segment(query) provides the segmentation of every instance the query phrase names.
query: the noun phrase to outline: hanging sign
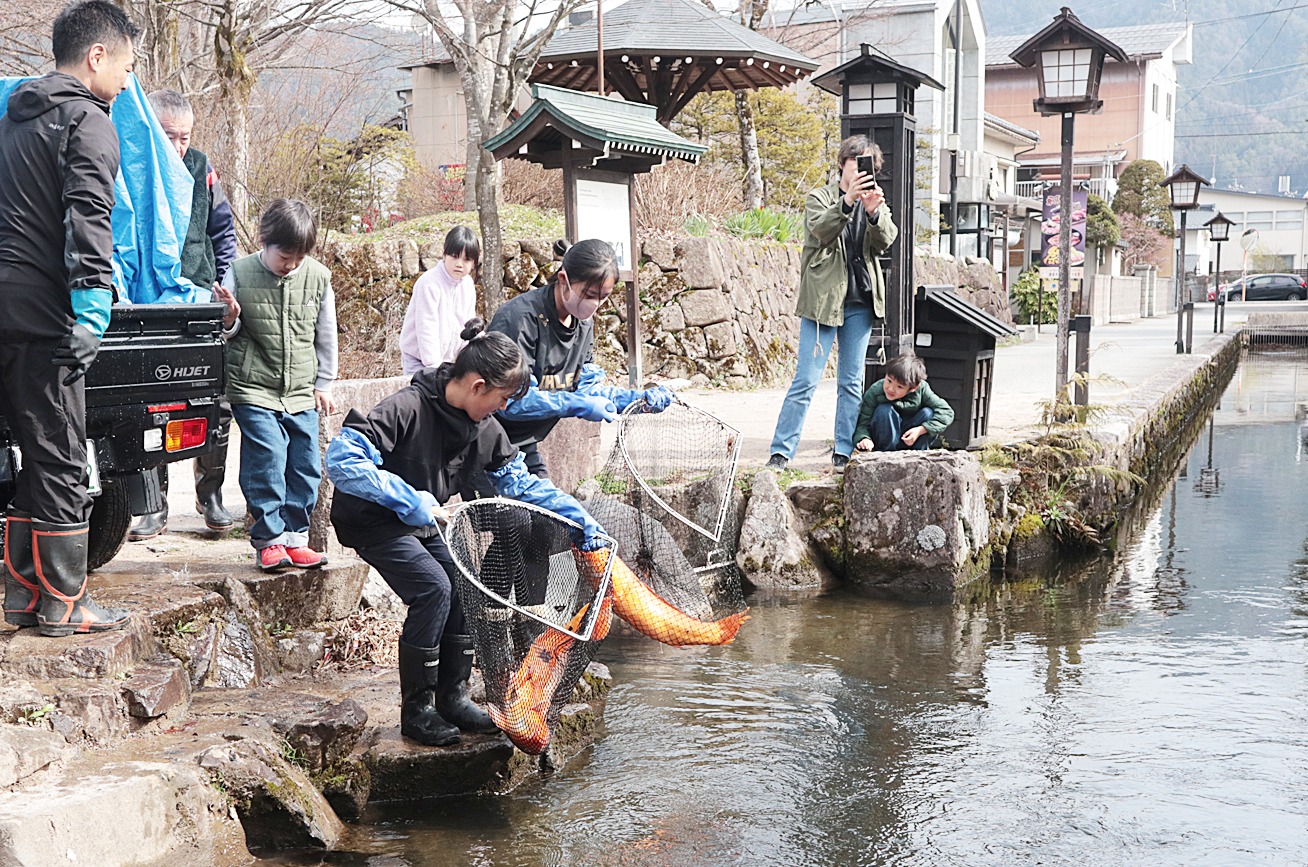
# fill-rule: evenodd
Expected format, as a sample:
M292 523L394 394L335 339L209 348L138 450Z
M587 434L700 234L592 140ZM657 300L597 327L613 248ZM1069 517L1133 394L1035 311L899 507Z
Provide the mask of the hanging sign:
M1039 274L1043 279L1059 279L1059 268L1062 255L1059 244L1062 216L1061 211L1061 188L1057 184L1047 188L1044 194L1041 227L1041 250ZM1084 278L1085 241L1088 212L1088 191L1076 189L1071 194L1071 230L1070 279L1080 279Z

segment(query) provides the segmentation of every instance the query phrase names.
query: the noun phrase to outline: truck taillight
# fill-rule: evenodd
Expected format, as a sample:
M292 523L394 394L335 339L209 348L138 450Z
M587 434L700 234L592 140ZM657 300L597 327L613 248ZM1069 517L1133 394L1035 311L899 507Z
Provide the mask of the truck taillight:
M166 425L165 446L166 451L172 452L203 445L207 437L207 418L194 418L171 421Z

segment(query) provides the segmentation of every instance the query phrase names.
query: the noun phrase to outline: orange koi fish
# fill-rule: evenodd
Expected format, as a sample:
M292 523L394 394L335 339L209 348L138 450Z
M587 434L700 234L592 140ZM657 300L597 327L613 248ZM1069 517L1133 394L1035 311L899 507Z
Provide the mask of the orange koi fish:
M671 646L704 645L725 645L733 641L747 616L748 609L713 622L705 622L692 617L663 599L636 576L620 557L614 556L610 579L616 613L642 634ZM584 563L583 571L590 576L602 575L611 549L602 548L591 552L573 551Z
M547 718L547 714L562 680L568 656L577 639L557 629L547 628L530 646L522 662L510 679L502 712L495 703L488 704L487 709L493 721L510 739L517 748L530 755L539 755L548 745L552 735ZM606 596L601 605L591 640L600 640L608 634L612 618L611 597ZM584 620L589 604L572 617L566 628L575 632Z

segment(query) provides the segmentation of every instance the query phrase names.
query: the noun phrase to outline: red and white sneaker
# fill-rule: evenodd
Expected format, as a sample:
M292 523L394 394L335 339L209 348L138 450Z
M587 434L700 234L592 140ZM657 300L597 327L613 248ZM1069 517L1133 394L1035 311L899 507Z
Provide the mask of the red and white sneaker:
M317 568L326 564L328 557L306 546L286 548L286 552L294 566L302 568Z
M284 545L272 545L259 550L259 567L262 571L269 572L276 571L294 566L295 564L287 549Z

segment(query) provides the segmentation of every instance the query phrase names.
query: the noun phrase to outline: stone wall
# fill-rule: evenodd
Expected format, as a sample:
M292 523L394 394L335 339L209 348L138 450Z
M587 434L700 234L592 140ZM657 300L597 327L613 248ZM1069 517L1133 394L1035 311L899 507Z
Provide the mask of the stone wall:
M791 376L800 320L793 313L798 283L801 247L795 244L702 237L677 240L650 238L643 243L638 285L641 307L642 356L645 376L667 379L683 378L735 387L753 387L783 384ZM333 271L341 333L342 377L375 378L399 373L399 334L414 279L440 259L440 242L419 243L413 240L360 241L341 238L323 245L319 255ZM998 274L983 260L962 261L918 250L915 254L915 282L920 285L953 285L960 295L1005 322L1013 321ZM547 241L538 238L506 242L505 275L510 297L544 282L555 268ZM599 361L619 379L625 374L626 292L620 289L596 317L596 352Z

